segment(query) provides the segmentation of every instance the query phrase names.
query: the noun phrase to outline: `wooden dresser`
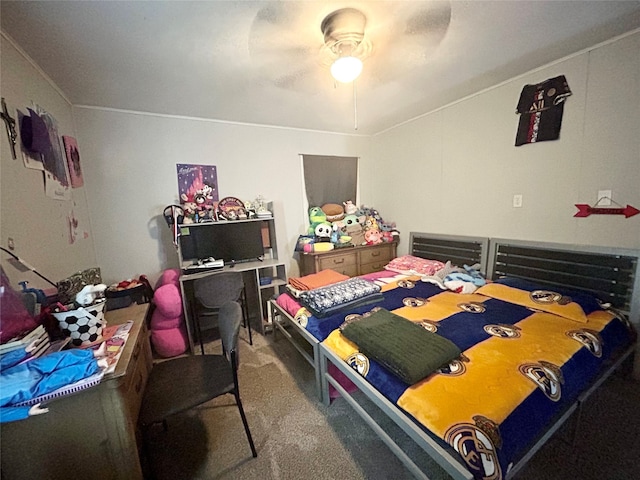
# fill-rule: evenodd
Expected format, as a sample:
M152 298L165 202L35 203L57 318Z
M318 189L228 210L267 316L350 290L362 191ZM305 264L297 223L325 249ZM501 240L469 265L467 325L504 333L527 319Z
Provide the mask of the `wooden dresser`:
M114 325L134 319L133 326L114 372L105 376L99 385L69 396L53 400L47 405L50 412L20 421L1 424L1 475L2 480L27 479L62 479L77 478L134 480L143 478L138 452L137 431L136 426L142 398L149 373L152 367L152 357L145 317L149 303L106 312L107 325Z
M318 272L325 269L332 269L338 272L352 277L382 270L389 261L396 257L396 242L368 245L339 248L328 252L310 253L301 253L299 260L300 275L302 276Z

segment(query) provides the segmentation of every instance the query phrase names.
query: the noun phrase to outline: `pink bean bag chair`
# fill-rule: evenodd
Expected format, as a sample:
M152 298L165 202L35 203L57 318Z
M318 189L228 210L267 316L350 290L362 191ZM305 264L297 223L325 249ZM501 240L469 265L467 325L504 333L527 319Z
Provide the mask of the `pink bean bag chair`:
M179 271L175 269L164 270L157 284L153 298L153 302L155 306L150 322L151 342L157 354L163 357L173 357L185 353L188 347L188 342L183 311L181 294L179 286Z

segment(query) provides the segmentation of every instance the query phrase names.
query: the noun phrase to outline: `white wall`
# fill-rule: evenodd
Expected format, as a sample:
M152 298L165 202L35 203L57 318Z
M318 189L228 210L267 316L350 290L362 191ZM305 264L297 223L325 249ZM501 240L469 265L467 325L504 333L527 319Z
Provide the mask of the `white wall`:
M139 114L128 112L81 108L74 108L74 114L82 144L82 154L89 198L91 217L94 221L94 232L97 260L109 282L145 273L152 278L164 268L177 266L177 257L171 242L171 233L162 216L163 207L178 201L176 163L210 164L217 166L219 197L234 196L246 201L255 199L260 194L273 201L280 258L289 259L288 272L297 275L297 267L292 254L297 237L304 232L306 215L302 208L302 179L300 153L358 156L368 138L288 129L235 124L197 119Z
M640 208L640 31L612 42L602 45L465 99L373 137L366 180L371 201L397 223L405 242L401 242L400 251L406 252L409 231L417 231L636 248L640 248L640 215L633 217L595 215L585 218L574 218L577 203L596 204L598 190L612 190L615 202ZM515 110L522 87L564 74L573 93L566 101L560 140L514 147L518 120ZM523 208L512 207L513 194L523 194Z
M0 244L8 249L8 238L13 238L15 245L14 253L36 268L41 274L55 282L85 268L95 266L96 262L86 196L87 188L71 189L72 199L68 201L55 200L45 196L43 172L25 168L20 153L20 137L17 145L18 159L13 160L4 124L0 128L1 161L0 166L1 177ZM17 120L16 108L25 113L32 103L40 105L57 120L59 133L77 138L74 127L71 105L34 66L3 35L1 39L1 96L5 98L9 114ZM8 261L11 257L3 252L0 255L2 266L14 287L19 289L18 282L27 280L32 288L47 288L52 286L31 272L23 272L17 269ZM70 237L67 216L72 210L78 221L78 230L81 234L73 245L68 242ZM81 163L85 163L82 140L78 139ZM86 231L90 236L85 239L81 233Z
M640 207L640 57L640 32L629 36L530 73L371 138L115 111L70 107L45 78L3 39L2 48L2 94L11 108L27 106L33 100L52 112L61 124L61 134L73 134L73 112L85 178L85 189L74 190L75 211L83 224L93 223L90 239L69 247L63 226L70 206L43 198L40 177L9 160L7 140L2 142L2 242L5 246L9 232L16 240L18 253L46 274L59 278L86 266L99 265L107 283L145 273L153 279L160 270L176 265L169 230L160 215L165 206L177 200L176 163L208 163L218 166L220 195L250 200L261 194L274 201L280 257L290 258L289 273L298 273L291 251L305 221L299 153L360 156L361 202L379 209L385 219L397 222L402 235L400 251L405 250L410 230L640 248L640 215L629 219L617 216L596 216L575 220L575 203L595 203L597 190L612 189L615 201ZM560 74L565 74L574 94L567 100L560 141L513 147L518 119L514 111L522 86ZM511 206L514 193L524 195L524 206L518 210ZM11 276L12 283L24 279Z

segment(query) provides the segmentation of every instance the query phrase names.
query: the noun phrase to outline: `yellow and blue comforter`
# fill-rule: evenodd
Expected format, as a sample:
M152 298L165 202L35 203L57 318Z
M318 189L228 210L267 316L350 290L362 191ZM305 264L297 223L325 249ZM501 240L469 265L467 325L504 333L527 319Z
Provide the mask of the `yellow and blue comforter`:
M372 305L361 307L351 315L339 314L320 320L312 318L308 324L324 344L352 366L388 399L399 406L443 443L454 448L477 479L502 479L510 464L519 460L562 411L572 404L602 370L606 362L623 352L635 342L635 333L630 324L609 311L603 310L596 299L580 292L552 291L520 281L506 281L487 284L472 294L458 294L415 279L396 282L383 288L383 300L375 306L411 321L455 344L462 354L411 386L404 382L373 358L367 357L340 332L339 326L372 310Z

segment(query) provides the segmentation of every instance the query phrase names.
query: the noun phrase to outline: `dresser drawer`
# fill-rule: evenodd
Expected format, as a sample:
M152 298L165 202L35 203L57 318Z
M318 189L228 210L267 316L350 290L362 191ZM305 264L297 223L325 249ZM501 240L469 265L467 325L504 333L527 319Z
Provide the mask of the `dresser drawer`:
M359 256L360 264L363 265L373 263L382 263L382 267L392 259L394 255L393 252L393 245L382 245L374 247L371 247L367 249L363 249L358 252Z
M338 255L332 255L324 257L319 258L318 263L319 267L319 271L326 269L332 269L338 271L352 266L354 271L357 271L356 264L356 256L355 252L351 252Z
M307 275L319 272L326 269L330 269L350 277L371 273L377 271L383 270L384 266L396 256L396 243L393 242L370 246L358 246L342 249L339 251L334 250L329 252L305 253L300 256L299 260L300 272L301 276Z
M131 360L130 370L127 374L125 381L119 387L121 396L125 405L125 409L134 425L137 421L143 395L149 374L152 367L152 355L146 325L138 337Z
M360 270L359 275L365 275L370 273L377 272L384 270L384 267L390 262L387 260L378 262L374 262L360 265Z
M352 277L359 275L357 265L353 264L355 265L348 265L341 267L334 267L331 269L339 273L347 276Z

